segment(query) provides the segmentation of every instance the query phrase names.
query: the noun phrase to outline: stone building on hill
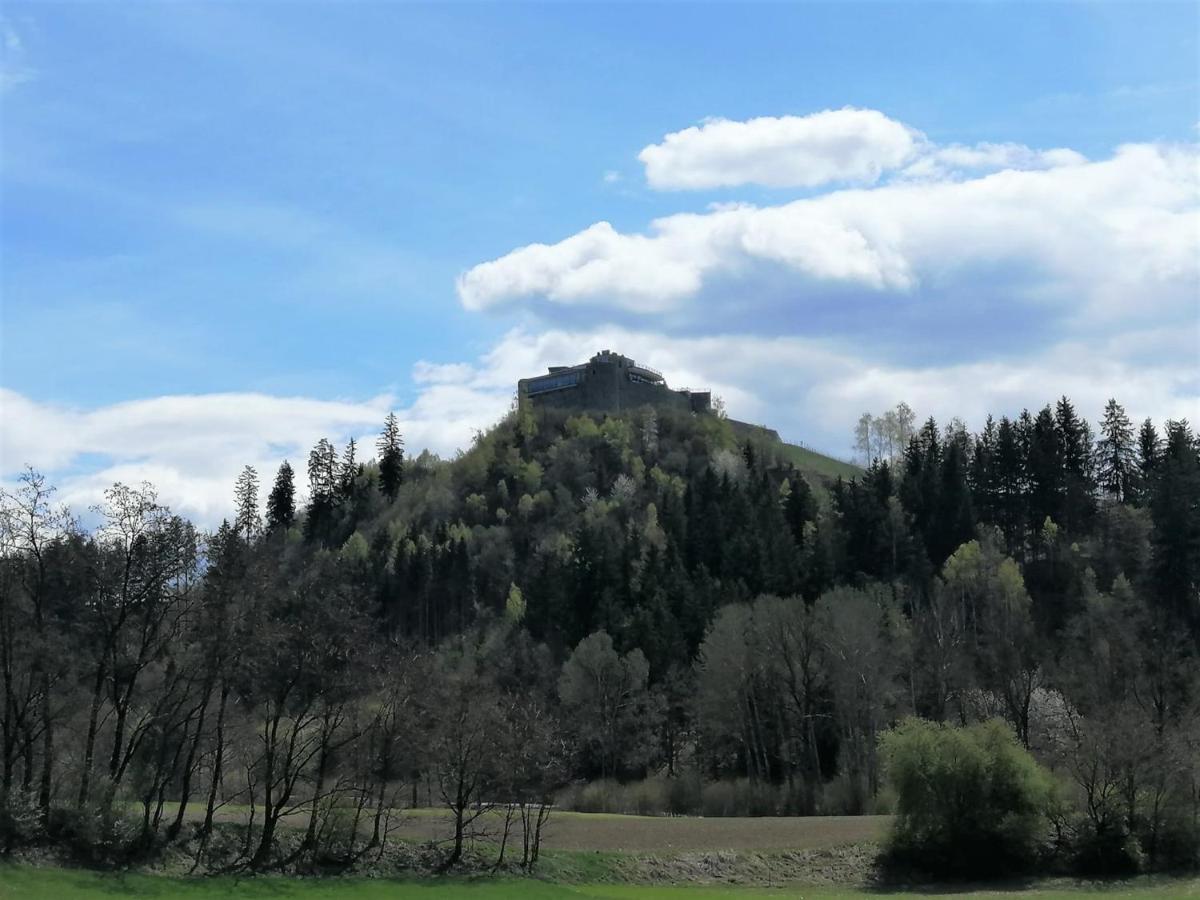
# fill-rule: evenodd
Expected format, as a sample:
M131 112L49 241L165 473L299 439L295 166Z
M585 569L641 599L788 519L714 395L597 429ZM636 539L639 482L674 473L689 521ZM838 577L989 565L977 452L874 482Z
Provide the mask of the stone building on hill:
M591 358L588 362L572 366L552 366L545 375L522 379L518 383L519 402L537 408L617 412L649 406L693 413L707 413L711 411L711 393L670 389L661 373L615 352L604 350Z

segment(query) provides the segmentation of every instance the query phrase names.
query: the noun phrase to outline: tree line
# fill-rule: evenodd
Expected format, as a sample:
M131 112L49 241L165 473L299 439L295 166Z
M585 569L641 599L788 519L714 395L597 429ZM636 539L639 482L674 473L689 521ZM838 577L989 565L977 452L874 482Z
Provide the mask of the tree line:
M624 416L595 417L518 409L454 460L406 456L395 416L386 420L372 460L322 439L307 458L308 503L297 504L296 471L284 461L261 505L258 473L248 467L236 481L231 519L208 535L162 506L151 486L114 485L86 530L53 502L53 489L33 469L4 498L0 549L1 837L7 849L46 840L90 858L146 853L185 839L205 867L259 868L345 863L388 846L406 806L441 804L449 822L436 864L458 865L481 832L490 832L498 859L532 868L551 809L585 784L659 783L665 812L701 812L720 790L748 784L757 812L807 814L885 811L890 801L878 754L879 736L906 715L963 724L997 718L1062 782L1059 838L1072 859L1125 858L1151 867L1195 858L1200 835L1200 448L1186 421L1135 427L1112 401L1095 435L1066 398L1036 413L989 421L979 433L926 421L891 460L880 453L858 479L828 482L796 468L769 439L735 437L726 420L643 410Z

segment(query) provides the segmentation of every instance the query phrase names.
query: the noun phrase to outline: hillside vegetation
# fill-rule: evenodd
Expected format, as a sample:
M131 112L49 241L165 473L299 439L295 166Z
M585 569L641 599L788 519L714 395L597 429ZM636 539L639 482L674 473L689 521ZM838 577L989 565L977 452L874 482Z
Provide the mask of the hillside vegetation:
M310 502L296 509L293 467L284 463L261 505L257 472L242 473L229 523L207 536L159 504L151 486L113 486L91 533L73 524L36 471L4 499L0 588L2 839L6 852L49 845L91 865L152 859L185 852L199 871L348 871L402 838L398 809L442 806L444 841L402 853L404 863L446 871L472 860L471 845L486 832L493 866L535 870L552 808L712 816L856 815L891 811L912 826L914 799L880 763L879 737L910 716L947 724L937 740L956 747L957 727L1000 720L975 732L1020 749L979 757L1020 761L1038 790L1019 806L1021 866L1108 872L1195 866L1200 850L1200 447L1185 421L1135 430L1118 404L1110 403L1097 440L1066 399L1037 413L989 423L978 435L928 421L897 454L848 479L821 476L812 457L762 435L739 438L725 419L638 411L621 417L511 415L453 460L405 459L394 418L386 422L374 461L321 440L307 459ZM898 837L963 832L927 818ZM932 744L906 756L916 771L945 755ZM1016 784L988 773L977 785Z

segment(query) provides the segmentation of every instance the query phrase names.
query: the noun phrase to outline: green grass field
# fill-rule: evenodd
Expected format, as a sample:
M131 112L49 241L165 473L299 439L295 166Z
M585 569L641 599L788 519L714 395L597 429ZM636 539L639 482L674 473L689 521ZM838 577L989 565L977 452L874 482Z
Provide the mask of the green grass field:
M0 866L0 900L112 900L116 898L179 898L183 900L215 900L219 898L262 898L266 900L421 900L438 900L462 897L471 900L647 900L733 900L740 898L803 898L807 900L839 900L843 898L877 896L897 899L922 897L1002 898L1083 900L1087 898L1200 898L1200 880L1143 880L1101 886L1058 884L1008 890L974 889L965 892L939 891L933 893L885 892L874 894L853 889L788 887L780 888L640 886L634 885L562 885L529 879L422 880L414 881L379 879L306 879L263 877L247 879L219 878L191 879L97 873L88 871L20 866Z

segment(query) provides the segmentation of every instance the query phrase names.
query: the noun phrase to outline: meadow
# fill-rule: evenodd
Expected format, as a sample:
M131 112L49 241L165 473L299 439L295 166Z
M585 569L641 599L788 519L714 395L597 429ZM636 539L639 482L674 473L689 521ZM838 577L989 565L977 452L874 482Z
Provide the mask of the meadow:
M1007 888L969 886L961 891L952 890L871 892L849 887L785 887L559 884L536 880L503 878L462 880L327 879L323 880L274 877L189 879L22 866L0 866L0 900L112 900L118 898L209 900L231 897L270 900L439 900L462 897L473 900L676 900L735 900L755 898L802 898L806 900L840 900L844 898L877 896L898 899L936 896L942 898L1050 900L1185 898L1200 898L1200 880L1149 879L1100 885L1050 882Z

